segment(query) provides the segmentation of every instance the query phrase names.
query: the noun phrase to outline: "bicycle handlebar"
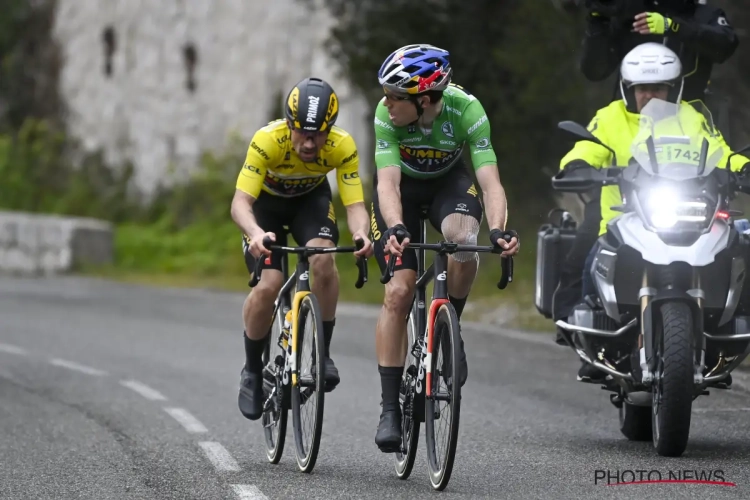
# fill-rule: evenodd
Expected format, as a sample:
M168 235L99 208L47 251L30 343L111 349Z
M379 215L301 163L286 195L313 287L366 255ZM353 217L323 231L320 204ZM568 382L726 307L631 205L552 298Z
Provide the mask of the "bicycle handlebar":
M409 248L419 249L435 251L441 254L450 254L458 252L478 252L499 254L504 251L501 246L489 246L463 245L451 242L430 243L408 243ZM513 277L514 265L512 256L501 257L501 268L502 274L497 286L501 290L506 288L509 282L513 282ZM382 275L380 280L382 284L388 283L393 276L397 259L390 255L387 263L385 272ZM399 242L403 241L403 233L397 232L396 237ZM513 238L506 234L504 239L509 242Z
M263 238L263 246L270 251L276 251L284 253L289 253L309 255L329 253L339 253L352 252L362 249L364 245L364 240L360 239L355 240L355 246L323 247L293 247L278 245L273 245L273 241L268 237ZM359 290L368 280L367 257L356 257L356 263L358 270L358 276L355 286ZM249 283L251 288L256 286L260 280L265 257L261 255L260 258L256 259L253 276Z

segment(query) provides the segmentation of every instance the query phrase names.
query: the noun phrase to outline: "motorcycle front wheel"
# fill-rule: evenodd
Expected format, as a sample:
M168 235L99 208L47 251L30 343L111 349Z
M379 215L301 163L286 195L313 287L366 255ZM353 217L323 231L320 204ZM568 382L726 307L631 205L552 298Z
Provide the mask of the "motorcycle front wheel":
M657 365L654 375L652 415L652 434L653 444L660 456L680 457L687 446L691 420L694 382L693 378L694 360L692 343L693 327L692 313L688 305L681 302L668 302L661 305L661 334L656 336L656 355Z

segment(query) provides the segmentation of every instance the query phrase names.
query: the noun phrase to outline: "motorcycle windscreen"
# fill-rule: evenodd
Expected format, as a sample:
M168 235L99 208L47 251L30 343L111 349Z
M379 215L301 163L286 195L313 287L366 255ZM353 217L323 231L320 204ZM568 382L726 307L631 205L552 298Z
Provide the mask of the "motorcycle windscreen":
M649 101L641 111L639 123L639 130L631 145L631 155L648 174L666 179L680 181L709 175L719 164L726 152L719 140L720 135L713 122L710 112L699 102L694 106L686 103L676 104L654 98Z

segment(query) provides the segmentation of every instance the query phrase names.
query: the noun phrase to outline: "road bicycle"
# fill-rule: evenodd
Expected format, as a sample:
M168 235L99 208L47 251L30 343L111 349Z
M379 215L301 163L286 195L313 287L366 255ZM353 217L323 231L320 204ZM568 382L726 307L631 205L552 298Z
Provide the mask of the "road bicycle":
M453 306L448 300L447 255L459 252L479 252L502 253L503 249L498 246L478 246L444 242L434 244L409 242L408 247L416 250L418 262L416 289L410 314L407 318L407 351L399 398L401 407L402 441L400 450L395 453L395 468L399 479L407 479L410 475L414 464L419 437L420 422L425 422L425 432L429 474L432 487L436 490L443 490L449 482L456 453L460 414L461 388L459 382L459 367L457 361L459 354L459 322ZM497 285L499 289L504 289L513 278L513 257L501 257L502 276ZM388 256L388 262L380 283L387 283L393 275L397 259ZM425 301L427 285L434 279L436 283L426 316ZM426 211L422 211L420 219L421 241L427 241ZM425 270L425 254L427 250L436 252L434 263ZM447 412L447 435L441 440L438 432L446 426L437 424ZM512 238L506 234L506 242Z
M319 452L323 420L325 385L324 370L325 348L321 313L317 298L311 291L309 281L309 256L317 254L353 252L362 248L365 242L357 240L354 247L295 247L276 245L267 237L262 241L265 248L282 254L282 272L285 282L276 297L268 339L263 356L264 401L262 419L267 449L266 453L270 463L277 464L281 459L285 442L288 410L292 410L297 465L302 472L309 473L313 470ZM361 288L367 280L367 258L356 258L359 273L355 288ZM270 258L258 258L249 285L254 288L260 280L264 263L270 263ZM288 254L298 254L298 260L294 273L289 277ZM311 409L312 418L302 419L301 411ZM302 366L306 351L311 365L305 370ZM276 339L276 356L272 354L272 339ZM302 420L311 430L307 437Z

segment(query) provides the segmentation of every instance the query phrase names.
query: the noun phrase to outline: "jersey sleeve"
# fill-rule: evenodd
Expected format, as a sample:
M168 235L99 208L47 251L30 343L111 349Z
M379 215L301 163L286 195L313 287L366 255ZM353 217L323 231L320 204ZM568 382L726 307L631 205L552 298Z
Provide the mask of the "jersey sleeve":
M363 190L358 169L359 164L356 144L352 136L346 135L342 140L338 147L339 157L341 158L340 163L336 168L337 172L336 176L341 199L344 206L348 206L360 202L364 202Z
M273 137L267 132L262 130L258 130L253 137L247 151L245 162L237 178L236 188L257 199L262 188L266 173L271 163L271 153L276 147Z
M387 109L381 100L377 107L374 122L376 144L375 145L375 158L376 168L379 169L390 166L396 166L400 168L401 160L398 137L395 129L390 120Z
M462 127L465 127L466 138L471 156L471 160L474 170L486 165L497 165L497 158L491 143L491 136L490 123L484 108L478 100L474 99L466 108L462 115Z

